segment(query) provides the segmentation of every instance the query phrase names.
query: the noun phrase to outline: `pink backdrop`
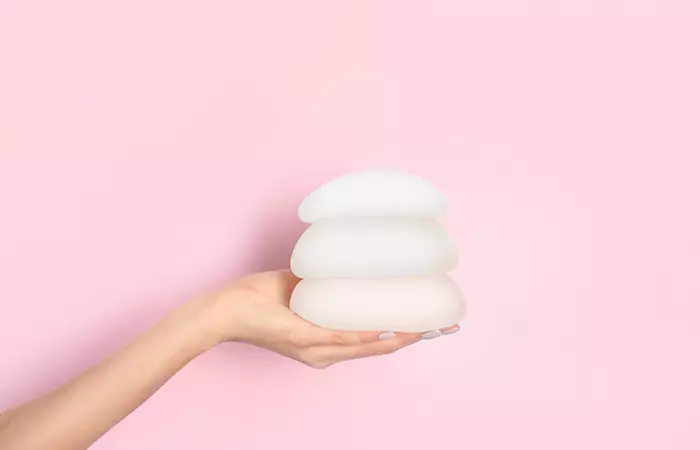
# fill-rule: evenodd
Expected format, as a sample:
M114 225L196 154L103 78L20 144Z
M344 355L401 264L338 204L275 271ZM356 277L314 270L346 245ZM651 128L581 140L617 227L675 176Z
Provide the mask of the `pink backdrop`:
M190 294L250 271L284 266L302 226L295 217L297 204L310 189L340 173L366 167L387 166L416 172L434 181L451 198L453 209L444 223L459 245L463 261L454 274L469 295L470 311L463 333L420 344L396 355L314 371L262 351L230 344L199 358L97 444L95 449L409 449L430 448L568 450L581 449L688 450L700 448L699 418L700 178L700 9L694 1L363 1L21 1L0 1L0 408L16 404L63 382L124 343Z

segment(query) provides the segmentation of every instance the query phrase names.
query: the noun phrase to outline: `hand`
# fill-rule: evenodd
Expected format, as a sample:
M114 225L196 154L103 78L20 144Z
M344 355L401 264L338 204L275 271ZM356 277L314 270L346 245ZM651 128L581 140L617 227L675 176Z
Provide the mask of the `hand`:
M221 342L234 341L249 343L297 360L315 368L324 368L341 361L391 353L414 343L421 339L441 335L435 332L413 334L377 332L350 332L325 329L307 322L289 309L289 298L299 280L287 270L255 274L239 280L219 291L197 297L170 312L160 322L120 350L52 392L0 415L0 448L53 449L85 449L148 398L176 373L197 356ZM460 328L456 326L442 330L444 335Z
M331 330L316 326L301 318L288 308L292 291L300 280L287 270L258 273L241 279L221 291L209 296L211 304L212 328L220 341L232 341L243 342L267 349L294 359L314 368L324 368L341 361L391 353L419 341L423 335L415 333L354 332ZM457 326L448 328L456 331Z

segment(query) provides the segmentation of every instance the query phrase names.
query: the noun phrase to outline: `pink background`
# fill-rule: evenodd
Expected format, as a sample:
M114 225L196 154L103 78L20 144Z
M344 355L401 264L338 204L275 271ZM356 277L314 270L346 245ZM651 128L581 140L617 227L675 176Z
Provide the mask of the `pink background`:
M700 275L700 177L700 9L695 1L322 1L0 1L0 409L25 400L63 382L123 344L189 295L247 272L284 266L303 227L296 218L296 205L313 187L348 170L381 166L409 170L433 180L451 198L453 209L444 223L459 245L463 261L454 275L469 295L470 312L461 334L422 343L395 355L314 371L266 352L235 345L223 346L195 361L96 445L95 449L372 449L389 448L690 450L700 448Z

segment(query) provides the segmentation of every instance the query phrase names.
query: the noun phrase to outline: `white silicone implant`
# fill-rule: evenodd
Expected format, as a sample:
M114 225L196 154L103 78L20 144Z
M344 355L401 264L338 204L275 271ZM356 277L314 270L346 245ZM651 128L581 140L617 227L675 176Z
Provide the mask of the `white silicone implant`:
M445 273L458 265L457 251L451 239L435 218L447 210L447 202L441 192L427 181L414 175L393 171L375 170L348 174L335 179L310 194L299 207L300 220L311 224L299 240L292 254L291 267L294 274L303 279L293 292L289 307L303 318L317 325L335 329L416 332L435 330L457 324L465 315L465 301L457 285Z

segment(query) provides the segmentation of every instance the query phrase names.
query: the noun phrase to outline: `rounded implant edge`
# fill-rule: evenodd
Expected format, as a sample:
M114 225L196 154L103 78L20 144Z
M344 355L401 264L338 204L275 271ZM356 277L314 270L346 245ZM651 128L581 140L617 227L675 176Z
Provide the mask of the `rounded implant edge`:
M402 217L367 217L361 218L331 219L315 223L308 227L298 240L291 254L290 268L298 278L312 278L416 277L435 276L449 272L458 265L459 257L455 243L439 222L432 218Z
M466 302L459 288L449 276L444 275L424 277L362 278L304 279L295 288L290 301L290 308L304 319L319 326L341 330L368 331L422 332L449 327L462 321L466 315Z

